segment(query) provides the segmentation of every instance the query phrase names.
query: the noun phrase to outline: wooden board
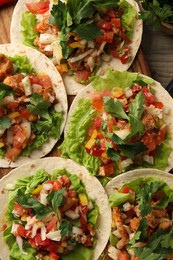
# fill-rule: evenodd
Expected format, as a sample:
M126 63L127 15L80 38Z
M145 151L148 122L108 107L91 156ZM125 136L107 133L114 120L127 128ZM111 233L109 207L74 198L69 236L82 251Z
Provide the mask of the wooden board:
M14 0L13 1L13 3L5 5L0 7L0 44L10 43L10 27L11 19L15 4L18 1ZM141 48L140 48L132 65L129 71L142 73L143 74L149 76L151 76L149 68L143 52ZM61 141L54 147L54 148L51 153L50 153L46 156L59 156L59 154L57 150L57 146L59 145ZM7 169L0 168L0 178L1 178L9 172L10 172L11 168L7 168ZM68 96L68 101L69 105L70 105L74 97L75 96Z

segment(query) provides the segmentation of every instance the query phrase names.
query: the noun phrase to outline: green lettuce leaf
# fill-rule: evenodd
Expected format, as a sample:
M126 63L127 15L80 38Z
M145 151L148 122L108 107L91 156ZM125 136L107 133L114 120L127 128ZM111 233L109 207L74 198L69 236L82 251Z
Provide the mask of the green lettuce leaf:
M37 19L36 20L36 15L31 13L32 12L26 11L22 14L21 24L23 28L23 30L21 30L21 33L23 37L22 41L24 45L30 46L30 47L34 48L34 44L33 44L35 39L38 35L38 33L34 31L36 27L36 23Z
M33 70L32 65L29 60L26 56L14 55L16 56L11 57L7 57L12 60L13 65L15 65L15 72L18 73L27 73L25 74L35 73L34 68Z

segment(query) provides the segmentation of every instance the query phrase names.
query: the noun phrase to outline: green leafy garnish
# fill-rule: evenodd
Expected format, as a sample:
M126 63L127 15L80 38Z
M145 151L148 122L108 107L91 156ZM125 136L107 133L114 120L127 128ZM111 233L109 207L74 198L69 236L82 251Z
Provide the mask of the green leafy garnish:
M23 207L27 209L27 208L31 208L36 216L37 219L43 219L48 213L52 212L52 210L46 206L40 203L37 199L33 198L28 195L26 195L20 190L18 190L16 201Z
M9 86L1 82L0 83L0 103L4 97L7 96L12 95L14 93L13 89Z
M48 204L51 206L55 213L57 209L62 203L63 201L63 196L65 189L63 188L57 191L51 191L47 197Z
M7 117L1 117L0 120L0 129L6 129L10 128L11 124L10 119Z
M121 102L118 100L116 101L115 102L113 98L108 97L104 97L104 108L107 112L112 114L114 116L118 118L129 119L123 108L123 106Z
M64 238L70 236L72 233L72 224L69 220L65 219L64 219L60 226L61 234L62 238Z
M44 99L43 96L37 93L34 93L30 99L30 103L32 104L27 105L27 108L31 114L38 115L43 116L41 117L47 118L48 114L48 109L51 105L49 101Z

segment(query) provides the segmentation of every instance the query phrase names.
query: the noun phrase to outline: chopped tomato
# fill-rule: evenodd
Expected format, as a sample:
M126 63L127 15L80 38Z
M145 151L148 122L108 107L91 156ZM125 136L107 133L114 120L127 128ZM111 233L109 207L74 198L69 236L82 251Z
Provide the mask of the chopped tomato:
M58 243L54 241L50 240L50 241L49 245L45 247L46 250L52 253L55 253L56 255L58 248Z
M29 79L32 85L33 84L40 84L40 81L38 76L34 75L29 75Z
M105 96L108 97L113 97L113 96L112 92L108 90L104 90L102 93L102 96L105 97Z
M113 126L117 125L116 124L116 120L115 117L110 118L107 122L107 126L108 132L113 132L114 131Z
M60 181L59 180L55 180L53 186L53 190L57 191L62 188L62 185Z
M93 240L92 242L91 237L87 237L87 240L84 244L84 246L89 247L91 246L92 248L93 244Z
M46 227L46 231L49 232L55 228L56 226L57 221L57 217L58 216L54 215L51 220L47 225Z
M14 204L14 211L15 215L19 216L23 216L26 212L24 208L19 204L16 202Z
M98 112L103 113L104 103L102 95L97 93L94 93L91 95L92 105Z
M39 249L39 245L37 244L36 243L34 238L28 238L28 241L32 248Z
M88 149L86 148L87 153L88 153L92 155L97 157L101 157L101 156L103 152L103 151L100 146L95 145L91 148L93 149Z
M77 196L76 190L72 189L69 189L68 192L68 197L71 198L76 198Z
M10 109L16 109L19 105L19 103L14 101L10 101L6 103L5 106Z
M14 161L16 158L21 152L21 148L13 147L12 148L8 150L5 154L5 158L9 159L10 161Z
M6 115L6 110L4 108L0 108L0 117L4 117L2 116Z
M142 136L141 140L148 148L149 152L152 151L154 151L156 148L156 141L152 133L147 132Z
M25 109L21 111L20 114L21 117L24 118L28 119L29 118L31 114L29 113L28 109Z
M50 257L56 260L57 260L61 257L60 256L52 252L49 254Z
M114 18L110 20L112 21L111 22L114 27L119 28L120 28L121 24L121 22L120 18Z
M129 59L130 55L129 51L130 53L129 47L125 47L119 50L115 49L112 49L110 52L112 56L121 60L122 64L128 63L127 62Z
M130 193L131 190L129 186L124 186L121 191L123 193Z
M99 24L99 26L98 24L99 29L103 29L107 31L108 31L112 28L112 24L111 23L104 20L102 20Z
M14 135L13 140L13 146L16 148L21 148L23 144L27 139L25 130L23 129L20 130L22 131L19 131Z
M43 14L49 10L49 1L47 0L45 1L41 1L33 3L26 3L26 5L29 11L34 14Z
M96 43L100 43L100 44L104 42L108 43L112 43L113 41L114 36L114 32L112 31L106 31L108 32L103 32L103 35L96 38Z
M25 228L21 225L19 225L17 229L17 230L14 235L17 236L26 237L27 233L27 229L26 231Z
M88 224L88 226L87 226L91 236L94 236L95 234L95 232L92 227Z
M113 9L108 8L106 12L106 15L111 18L115 18L115 13Z
M119 254L118 252L118 258L116 259L121 260L129 260L130 258L128 254L125 250L122 250L122 252L121 250Z
M112 176L114 173L114 167L112 163L109 164L104 166L99 167L99 175L104 176Z
M38 232L34 238L36 245L40 246L38 247L45 246L46 246L50 244L50 240L47 238L44 240L42 240L40 232L39 234Z
M100 128L102 124L103 120L101 117L97 117L97 115L94 119L94 123L93 124L94 128Z
M156 136L155 140L156 138L156 144L159 145L162 143L165 138L166 134L166 127L162 127L157 133Z
M163 103L161 102L154 102L151 104L155 106L154 107L161 109L163 108Z
M63 186L68 187L71 185L70 179L65 175L64 174L61 178L63 185Z
M78 82L80 82L87 81L89 77L91 74L91 72L85 69L86 70L76 71L74 74L74 79Z
M141 90L141 91L144 95L146 102L148 105L153 104L151 103L155 102L156 97L155 97L147 87L143 87Z

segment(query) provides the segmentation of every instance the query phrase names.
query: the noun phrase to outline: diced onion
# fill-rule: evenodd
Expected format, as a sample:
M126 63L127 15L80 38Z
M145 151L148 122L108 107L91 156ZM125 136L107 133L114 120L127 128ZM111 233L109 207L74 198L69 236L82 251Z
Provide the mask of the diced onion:
M46 235L47 238L55 241L60 241L61 239L61 230L56 230L58 231L52 231L47 234Z
M150 156L146 154L146 155L143 156L143 160L148 163L152 165L154 164L154 160L153 156Z
M42 86L38 84L34 84L36 83L32 84L33 93L34 92L40 92L42 90Z
M132 205L128 202L127 202L123 204L123 207L124 211L128 211L132 209Z
M21 122L21 127L24 129L26 134L26 138L29 139L31 135L31 123L27 121L26 121L22 123Z
M112 234L118 238L122 238L122 236L117 229L113 231Z
M44 51L48 51L52 52L53 50L53 48L51 44L47 45L44 49Z
M106 42L102 42L102 44L100 46L99 50L97 52L98 57L103 51L104 48L106 44Z
M46 199L48 194L46 193L40 193L40 203L46 206L47 204L47 199Z
M124 93L127 99L131 97L133 94L132 89L130 88L125 88Z
M93 205L91 201L89 201L88 204L88 209L91 210L93 209Z
M54 105L54 108L56 112L62 112L63 109L61 103L58 103Z
M50 183L44 183L43 185L43 189L49 191L47 190L52 190L53 189L53 185Z
M54 34L42 33L44 34L40 34L40 43L43 44L50 44L55 41L57 40L58 36Z
M2 101L2 104L6 104L10 102L14 102L15 100L14 101L14 96L12 95L8 96L5 96Z
M32 90L31 83L28 76L26 76L26 77L22 79L22 83L24 88L25 95L28 96L32 94Z
M121 162L121 167L124 169L131 165L132 163L133 165L133 161L130 159L126 159Z
M73 226L72 231L72 233L78 235L82 235L83 234L83 230L80 228L76 226Z
M93 52L93 49L89 49L89 50L83 53L76 57L71 58L68 60L72 63L76 62L84 58Z
M116 260L118 259L118 255L120 252L121 251L112 246L111 245L108 249L108 255L111 259Z
M16 241L18 245L19 249L22 254L27 255L28 253L23 251L23 247L22 249L23 243L23 239L19 236L17 236L16 239Z
M32 228L31 238L35 237L35 236L37 232L38 227L37 223L34 223L34 224Z
M43 241L46 240L46 228L44 224L45 223L42 223L41 230L41 238Z
M68 209L65 213L66 216L74 220L75 219L79 218L79 214L77 213L74 212L76 211L69 210Z
M113 132L122 139L124 140L130 133L130 130L128 129L124 129L120 130L117 130Z
M19 225L20 224L17 224L13 222L11 230L11 233L15 234L14 233L16 232Z

